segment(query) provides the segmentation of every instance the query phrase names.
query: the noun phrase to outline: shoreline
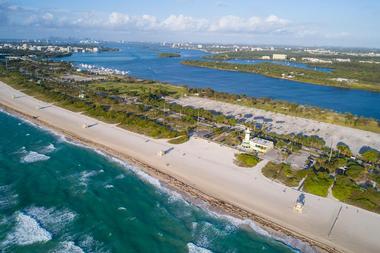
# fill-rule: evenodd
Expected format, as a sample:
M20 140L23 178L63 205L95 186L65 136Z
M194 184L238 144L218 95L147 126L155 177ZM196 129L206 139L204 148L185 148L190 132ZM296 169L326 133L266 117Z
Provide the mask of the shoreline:
M266 77L278 79L283 80L287 80L296 82L300 84L313 85L323 86L328 87L343 89L355 90L359 90L371 92L378 93L380 92L380 87L363 87L359 85L360 86L341 86L337 84L327 84L323 82L311 81L307 81L296 79L284 78L279 76L251 71L238 70L234 69L230 69L218 67L214 67L204 66L188 63L182 63L181 61L181 64L194 67L210 69L225 71L237 72L248 73L265 76Z
M157 154L158 150L172 146L161 140L151 139L117 127L53 105L49 109L40 110L35 107L46 103L24 94L15 100L10 98L12 94L21 92L3 84L0 88L0 102L3 108L44 127L60 133L75 141L103 152L111 156L127 161L171 188L188 196L195 201L200 200L208 204L212 210L218 210L240 219L248 219L262 225L271 234L277 235L282 234L278 238L291 237L304 243L319 252L356 252L360 249L369 252L376 252L379 244L375 235L379 228L380 220L378 215L362 210L356 215L352 214L359 209L340 203L307 194L308 202L302 215L294 213L293 209L295 197L300 193L289 189L286 193L282 191L285 187L264 180L256 171L243 170L232 165L232 159L234 152L227 148L199 140L193 140L189 143L175 146L175 150L161 158ZM342 205L346 207L343 214L330 237L327 233L331 225L331 220L335 218L337 209ZM84 129L80 126L84 120L98 123L94 128ZM354 243L347 236L350 229L359 241ZM178 155L186 150L186 156ZM199 152L207 152L205 157ZM189 149L195 152L190 154Z
M320 252L337 253L344 252L332 247L324 244L293 231L265 218L234 205L208 195L192 186L181 181L176 178L132 157L106 147L75 135L37 119L32 116L19 111L0 103L0 108L13 116L32 123L45 130L47 130L57 135L63 135L70 142L96 151L100 151L110 158L115 158L130 165L135 167L150 176L158 180L165 187L180 194L186 200L199 207L205 202L208 211L214 212L219 216L223 216L227 215L242 220L248 220L253 222L268 233L271 238L287 246L297 250L310 249ZM261 233L250 227L256 233L262 235ZM287 242L290 236L293 240Z
M91 141L80 137L56 127L15 109L0 103L0 107L6 112L16 117L19 117L32 123L46 130L49 130L56 134L60 134L72 141L88 148L100 151L109 156L124 161L142 171L146 173L150 176L157 179L169 189L179 193L186 199L198 207L200 202L206 204L210 211L215 212L220 215L228 215L243 220L247 219L252 221L267 232L274 239L288 246L302 251L305 246L310 247L317 252L322 252L335 253L342 252L335 248L321 243L298 233L257 215L234 205L208 195L192 186L185 183L172 176L144 163L134 158ZM285 237L290 237L295 240L291 242L287 242ZM259 233L252 228L255 233ZM298 246L303 246L300 250ZM300 243L302 245L296 245Z

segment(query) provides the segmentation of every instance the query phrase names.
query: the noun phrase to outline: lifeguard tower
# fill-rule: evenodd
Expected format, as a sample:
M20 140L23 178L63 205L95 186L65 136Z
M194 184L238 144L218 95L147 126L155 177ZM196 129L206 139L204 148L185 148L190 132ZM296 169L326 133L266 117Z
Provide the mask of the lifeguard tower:
M302 193L297 199L295 206L294 205L294 210L298 212L298 213L302 213L305 202L305 195Z

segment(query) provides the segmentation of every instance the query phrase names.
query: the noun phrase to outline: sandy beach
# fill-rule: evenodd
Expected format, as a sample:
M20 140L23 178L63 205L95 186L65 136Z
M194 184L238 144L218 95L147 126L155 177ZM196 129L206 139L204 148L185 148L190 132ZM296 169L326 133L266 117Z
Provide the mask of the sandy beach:
M380 231L380 215L333 200L306 194L305 205L302 213L295 212L293 208L296 200L301 193L295 190L271 181L261 174L261 168L268 162L264 160L254 168L248 169L238 167L232 163L236 150L199 139L192 139L184 144L172 145L163 140L157 140L122 129L114 125L104 123L89 117L38 100L12 88L0 81L0 104L3 108L23 115L38 123L48 127L84 143L118 157L134 161L141 164L141 168L163 180L175 188L185 191L194 196L207 200L212 206L221 208L230 213L239 217L251 219L274 230L278 230L282 233L289 234L314 246L320 251L365 252L374 253L379 251L380 245L378 238ZM380 141L377 134L368 145L376 148L375 144ZM163 156L159 155L160 151L167 151ZM84 123L91 127L83 128ZM336 133L330 130L331 135Z
M185 106L191 106L197 108L203 108L207 110L212 110L216 111L239 118L244 118L251 121L255 121L261 123L265 122L265 124L268 130L280 134L289 134L293 133L297 134L301 133L307 135L317 135L325 140L327 146L333 145L334 148L338 142L342 142L348 145L354 154L358 154L360 149L364 146L368 146L380 150L380 134L342 126L331 124L303 118L276 113L250 107L243 106L212 100L207 98L193 97L187 97L174 100L172 101Z

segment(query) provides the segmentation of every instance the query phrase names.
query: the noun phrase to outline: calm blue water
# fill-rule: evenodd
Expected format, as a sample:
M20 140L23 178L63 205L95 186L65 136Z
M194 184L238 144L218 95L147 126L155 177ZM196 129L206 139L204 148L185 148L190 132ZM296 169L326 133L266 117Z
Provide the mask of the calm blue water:
M204 52L193 50L180 50L163 47L157 44L127 43L129 44L110 44L109 46L121 48L119 52L109 52L94 54L89 53L85 54L75 54L64 59L78 64L84 63L130 71L131 75L136 77L161 81L181 85L187 85L193 87L209 87L218 91L227 92L238 94L244 94L256 97L266 97L288 101L302 104L322 107L341 112L350 112L352 114L380 119L380 93L365 91L345 89L300 83L289 80L271 78L256 74L216 70L182 65L180 61L187 59L198 59L205 55ZM158 58L159 52L181 52L182 58Z
M243 228L240 221L219 217L187 202L178 195L161 186L159 182L133 167L102 155L94 151L69 143L62 138L6 114L0 111L0 252L9 253L24 253L64 252L68 253L97 252L161 252L165 253L176 252L264 252L268 253L281 252L292 252L292 249L275 240L255 232L248 227Z
M330 72L333 70L330 68L318 67L314 67L307 64L295 62L285 61L265 60L259 59L251 60L237 59L234 59L230 60L225 61L231 63L246 64L255 64L262 63L266 62L275 64L287 66L300 68L309 70L313 70L323 72Z

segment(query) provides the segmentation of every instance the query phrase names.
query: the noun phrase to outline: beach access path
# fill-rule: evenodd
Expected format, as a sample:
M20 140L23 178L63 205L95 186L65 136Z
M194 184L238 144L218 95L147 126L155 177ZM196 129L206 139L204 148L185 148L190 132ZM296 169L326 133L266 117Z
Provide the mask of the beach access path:
M354 154L358 154L360 149L365 146L367 146L380 150L380 134L353 128L326 123L308 119L271 112L255 108L228 103L205 98L191 96L172 100L171 101L184 106L191 106L195 108L203 108L207 110L212 110L238 118L243 118L249 121L255 121L261 123L265 123L266 128L270 131L280 134L292 134L317 135L325 140L327 146L333 145L334 148L340 141L348 145Z
M267 179L261 173L261 168L267 161L262 161L254 168L249 169L236 166L233 162L236 150L197 138L191 138L188 142L178 145L169 144L166 140L158 140L128 131L111 124L107 124L79 113L73 112L38 100L0 82L0 105L36 118L40 121L63 132L79 137L83 140L103 146L136 159L150 166L168 174L210 196L234 205L269 220L290 230L346 252L357 252L378 253L380 248L380 215L330 199L306 194L305 203L302 214L295 212L293 208L300 192ZM160 151L167 151L163 156L159 155ZM84 123L91 127L83 128Z

